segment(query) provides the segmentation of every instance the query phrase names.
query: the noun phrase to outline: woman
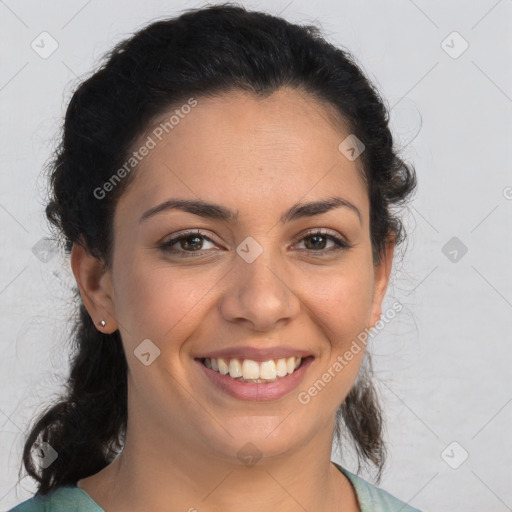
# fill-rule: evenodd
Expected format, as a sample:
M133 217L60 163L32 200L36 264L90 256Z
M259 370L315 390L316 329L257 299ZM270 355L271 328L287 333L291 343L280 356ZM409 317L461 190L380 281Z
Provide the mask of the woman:
M397 158L388 126L388 114L379 95L347 53L326 43L314 27L301 27L272 16L227 4L188 11L177 18L153 23L116 47L100 70L78 87L67 109L62 142L50 169L52 192L46 212L64 242L78 286L80 313L74 333L76 344L67 394L37 421L26 441L23 458L27 473L39 482L37 495L12 509L18 512L37 510L123 511L198 510L364 511L412 511L411 507L330 460L333 437L351 436L361 463L375 466L379 477L385 459L381 415L372 384L366 349L367 333L379 321L396 245L404 239L402 224L391 208L406 201L416 185L414 169Z

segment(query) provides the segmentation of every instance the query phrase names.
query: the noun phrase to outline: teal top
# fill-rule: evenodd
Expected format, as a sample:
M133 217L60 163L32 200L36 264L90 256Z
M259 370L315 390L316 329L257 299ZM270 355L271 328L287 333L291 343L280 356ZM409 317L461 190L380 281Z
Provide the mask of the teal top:
M12 508L9 512L105 512L84 490L75 486L62 486L52 491L45 496L36 496L27 500ZM394 497L385 491L376 487L333 462L336 467L349 479L355 490L361 512L421 512L412 507Z

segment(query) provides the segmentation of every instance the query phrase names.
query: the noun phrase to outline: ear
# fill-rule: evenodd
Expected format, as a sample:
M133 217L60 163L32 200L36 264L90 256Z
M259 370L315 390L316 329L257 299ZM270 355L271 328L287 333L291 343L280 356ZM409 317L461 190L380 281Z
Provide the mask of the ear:
M79 288L83 302L93 322L101 332L110 334L115 331L118 327L115 315L113 296L113 290L110 271L106 266L103 261L92 255L87 249L85 243L74 243L71 252L71 267ZM106 324L103 328L100 324L101 320L105 320Z
M386 292L389 281L396 239L393 233L389 237L384 249L381 254L381 260L374 268L374 290L372 307L371 311L369 328L373 328L380 318L382 311L382 302Z

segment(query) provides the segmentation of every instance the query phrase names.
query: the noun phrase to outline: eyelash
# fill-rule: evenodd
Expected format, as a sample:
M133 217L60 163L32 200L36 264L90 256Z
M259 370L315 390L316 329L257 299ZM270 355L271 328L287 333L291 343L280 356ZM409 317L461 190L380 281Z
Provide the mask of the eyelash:
M302 242L304 240L316 236L321 236L334 242L335 247L325 250L317 250L306 249L304 250L315 255L316 256L320 256L346 250L354 247L344 240L338 237L319 229L305 233L296 243ZM181 257L199 257L195 255L202 250L194 251L177 250L171 247L182 240L195 236L209 241L215 243L211 238L198 231L188 231L165 242L159 246L165 253L177 254Z

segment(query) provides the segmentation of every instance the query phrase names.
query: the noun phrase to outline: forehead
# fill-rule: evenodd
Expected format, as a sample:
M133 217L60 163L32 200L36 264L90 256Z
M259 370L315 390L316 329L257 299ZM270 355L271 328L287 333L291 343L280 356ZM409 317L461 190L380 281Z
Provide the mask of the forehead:
M243 213L244 205L257 212L258 204L267 212L271 203L281 210L298 200L332 196L336 192L358 202L363 214L367 207L367 194L360 160L350 161L337 147L350 133L329 108L307 93L290 89L281 89L264 98L241 91L234 91L211 97L196 97L194 108L181 108L177 104L154 120L136 144L135 149L151 139L151 150L138 163L133 181L120 199L116 209L126 215L144 210L169 197L181 196L192 199L200 198L226 204Z

